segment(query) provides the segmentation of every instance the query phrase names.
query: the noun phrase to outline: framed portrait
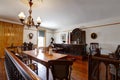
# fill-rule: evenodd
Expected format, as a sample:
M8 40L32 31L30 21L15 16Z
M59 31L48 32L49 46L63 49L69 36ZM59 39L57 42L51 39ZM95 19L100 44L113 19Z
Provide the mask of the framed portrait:
M66 34L64 33L65 34L61 34L61 39L62 41L66 41Z

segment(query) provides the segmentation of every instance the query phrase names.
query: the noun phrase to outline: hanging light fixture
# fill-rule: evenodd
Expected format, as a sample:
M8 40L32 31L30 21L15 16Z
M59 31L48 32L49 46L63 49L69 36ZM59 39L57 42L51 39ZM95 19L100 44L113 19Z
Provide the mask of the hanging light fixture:
M22 24L27 26L29 28L33 26L34 26L37 28L40 26L41 22L41 20L39 16L37 19L37 24L35 25L35 24L32 17L32 7L33 3L32 0L30 0L29 3L30 8L29 11L29 15L25 20L25 16L26 17L24 13L22 12L18 15L20 20Z

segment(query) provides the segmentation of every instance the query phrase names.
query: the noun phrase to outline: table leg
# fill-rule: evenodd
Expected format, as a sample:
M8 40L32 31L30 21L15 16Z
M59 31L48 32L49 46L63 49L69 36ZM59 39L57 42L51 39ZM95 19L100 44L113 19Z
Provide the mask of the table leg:
M46 74L47 80L49 80L49 68L47 66L46 70Z

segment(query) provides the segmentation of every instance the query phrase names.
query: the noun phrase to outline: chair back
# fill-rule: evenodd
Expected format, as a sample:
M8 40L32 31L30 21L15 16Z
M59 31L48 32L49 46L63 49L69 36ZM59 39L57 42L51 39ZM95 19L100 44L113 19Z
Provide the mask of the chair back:
M17 51L19 55L20 54L22 53L22 48L21 47L17 47Z
M28 45L28 50L32 50L33 48L33 43L29 42Z
M73 61L71 60L53 60L49 61L50 68L53 76L53 80L57 80L55 79L60 80L70 80L72 67Z
M115 55L116 59L120 59L120 45L118 45L117 50L116 48Z
M28 50L28 43L24 42L23 45L23 49L24 51Z
M97 53L101 53L100 52L99 43L90 43L90 47L89 50L90 48L90 53L93 55ZM99 49L99 52L98 51Z

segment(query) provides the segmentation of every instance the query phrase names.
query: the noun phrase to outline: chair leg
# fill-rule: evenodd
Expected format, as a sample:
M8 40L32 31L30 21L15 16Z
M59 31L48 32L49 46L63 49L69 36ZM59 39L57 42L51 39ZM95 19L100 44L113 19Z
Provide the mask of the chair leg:
M111 80L115 80L115 75L111 75Z
M36 70L36 74L38 75L38 70Z

